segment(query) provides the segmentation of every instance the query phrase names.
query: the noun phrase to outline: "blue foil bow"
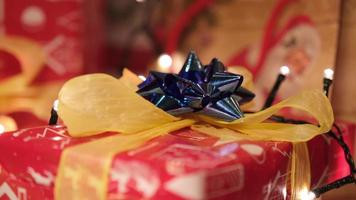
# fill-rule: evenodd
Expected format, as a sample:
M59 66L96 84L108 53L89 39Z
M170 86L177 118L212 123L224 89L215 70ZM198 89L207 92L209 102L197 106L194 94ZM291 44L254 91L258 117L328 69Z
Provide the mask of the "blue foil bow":
M249 101L253 99L255 95L251 92L241 86L243 80L243 76L236 74L225 72L225 67L219 60L215 58L207 65L203 66L194 52L190 52L179 74L171 74L151 71L146 80L140 84L137 93L155 105L171 114L176 116L188 113L195 112L224 120L231 121L243 117L243 113L240 109L239 105Z

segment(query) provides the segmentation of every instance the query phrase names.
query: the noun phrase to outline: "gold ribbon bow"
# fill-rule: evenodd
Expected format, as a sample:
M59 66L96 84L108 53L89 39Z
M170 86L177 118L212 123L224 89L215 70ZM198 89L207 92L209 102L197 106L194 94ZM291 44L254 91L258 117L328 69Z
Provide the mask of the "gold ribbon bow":
M89 136L108 131L120 132L119 134L68 148L62 154L56 181L55 194L56 199L106 199L109 174L113 157L118 153L135 148L154 138L182 128L189 126L193 129L224 140L239 140L243 139L292 142L294 147L291 169L292 198L298 199L298 193L304 189L309 189L310 181L310 172L308 152L305 142L318 135L327 132L331 128L333 121L333 113L329 101L323 93L318 91L307 91L283 101L265 110L252 114L246 114L245 117L231 122L226 122L204 116L190 115L180 118L172 116L156 107L136 93L136 87L130 83L129 77L133 74L124 75L120 80L104 74L94 74L77 77L69 81L64 85L59 94L59 115L68 128L69 134L75 137ZM285 107L289 107L305 111L316 119L319 126L308 124L301 125L263 122L277 112Z

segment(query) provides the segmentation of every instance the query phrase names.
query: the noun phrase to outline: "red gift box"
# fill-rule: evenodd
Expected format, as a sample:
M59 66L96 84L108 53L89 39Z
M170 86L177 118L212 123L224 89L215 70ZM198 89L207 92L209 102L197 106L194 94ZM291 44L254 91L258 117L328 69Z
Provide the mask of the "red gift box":
M140 147L129 151L117 154L113 160L110 172L107 199L285 199L288 195L287 179L289 171L288 166L292 151L292 144L284 142L242 141L226 143L222 143L216 138L186 128L154 139ZM116 133L106 133L96 136L80 138L73 138L67 135L66 127L61 126L26 129L0 135L1 154L0 159L0 199L53 199L54 183L61 154L65 148L115 134ZM329 173L328 169L329 158L328 154L329 144L325 136L319 136L308 142L309 153L311 161L312 188L323 184Z

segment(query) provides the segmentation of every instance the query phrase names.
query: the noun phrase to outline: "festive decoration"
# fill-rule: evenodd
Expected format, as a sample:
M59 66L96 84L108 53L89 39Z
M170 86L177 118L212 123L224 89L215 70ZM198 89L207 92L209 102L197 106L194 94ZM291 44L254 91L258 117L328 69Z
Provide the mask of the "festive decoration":
M92 72L97 70L97 66L102 66L103 52L103 23L102 7L104 3L98 0L82 1L44 1L40 2L36 0L20 1L12 1L0 0L0 28L1 32L0 43L0 113L10 116L16 121L19 128L24 128L45 125L49 117L49 110L61 87L65 80L86 72Z
M153 72L147 77L125 71L123 77L118 79L102 74L86 75L68 81L62 89L57 100L53 104L49 126L1 134L7 128L0 122L0 146L5 147L0 158L0 198L19 199L207 199L234 199L238 197L250 199L313 199L330 190L351 183L356 183L355 176L356 169L349 149L345 143L339 127L333 123L332 109L327 98L332 80L332 71L326 69L324 81L324 95L317 91L306 91L272 106L274 100L279 88L289 71L289 67L283 66L262 111L256 113L242 112L240 105L251 101L255 95L243 86L244 76L226 72L223 64L215 58L205 67L194 53L190 53L179 74ZM334 139L343 149L350 171L348 176L321 187L329 166L324 161L328 142L321 136L322 132ZM6 87L3 94L0 86L0 108L9 96L17 100L34 96L44 92L39 88L29 87L29 81L13 81L9 83L20 83L19 94ZM175 48L180 35L186 23L181 23L177 32L171 32L166 39L173 37L173 44L166 46L169 54L161 54L157 62L167 71L173 72L171 50ZM294 120L274 115L286 106L308 112L314 119L315 125L303 120ZM256 71L263 66L266 55L265 49L272 48L283 34L277 31L275 42L267 42L262 44ZM192 7L188 13L195 13L209 6L213 1L198 1ZM37 20L31 22L35 27L44 23L43 14L37 15ZM57 124L58 112L67 127ZM36 103L43 105L41 101L25 101L27 106ZM265 175L257 180L249 178L261 174ZM137 89L136 84L140 79L144 81ZM30 62L36 61L37 56L33 57ZM182 18L184 22L189 18Z
M173 62L172 57L170 55L166 54L163 54L159 56L158 61L159 68L162 70L166 70L170 68Z
M349 166L349 175L345 177L341 178L319 188L313 189L313 193L316 197L320 197L320 195L334 189L338 188L347 184L352 184L352 183L356 184L356 169L354 161L352 156L350 152L350 148L348 146L345 142L343 138L341 129L335 124L333 125L337 131L336 135L332 130L327 133L327 135L337 141L338 145L343 149L344 156L346 161ZM329 68L324 70L323 89L324 92L327 97L329 94L329 89L332 83L334 71Z
M121 132L121 134L64 150L56 179L56 199L66 199L73 195L80 197L89 195L96 199L105 199L107 191L107 177L110 171L110 164L117 153L137 148L152 139L189 126L194 130L218 138L222 141L234 141L242 139L269 141L293 142L293 149L291 174L291 189L293 198L297 198L301 191L309 190L310 184L310 173L308 151L304 142L316 136L329 130L333 121L332 109L328 100L322 92L314 91L305 92L281 102L260 112L252 114L247 114L242 118L229 122L193 112L180 118L174 117L163 111L135 93L136 87L130 83L130 79L124 74L123 78L118 79L102 74L87 75L75 78L67 82L63 87L59 95L59 115L68 128L69 134L75 137L92 136L107 131ZM286 107L301 109L315 117L320 126L315 126L308 124L295 124L267 123L263 122L281 109ZM192 54L186 66L179 76L198 82L203 82L205 77L200 75L204 72L200 70L199 64ZM95 190L87 190L90 186L85 183L76 186L68 185L68 178L66 174L70 173L72 167L81 172L83 176L95 181ZM93 160L80 156L85 154L97 158ZM130 75L136 81L140 79L136 76ZM218 130L214 126L224 128ZM181 90L175 90L178 95ZM238 83L241 79L235 79ZM100 165L94 164L100 161Z
M283 66L280 68L280 72L268 96L263 107L263 109L267 108L271 106L275 98L279 88L282 83L285 79L286 77L290 72L288 66Z
M17 129L17 126L15 121L11 117L4 115L0 115L0 134L3 134L5 132L13 131Z
M333 125L337 132L337 134L336 134L332 131L328 131L327 135L337 141L338 145L342 148L344 155L346 161L349 168L349 175L346 176L338 179L321 187L313 189L313 193L316 197L320 197L320 195L334 189L336 189L348 184L356 184L356 169L354 161L349 148L347 144L345 142L342 135L341 129L335 124Z
M331 69L329 68L324 70L323 86L323 90L326 96L329 96L329 89L332 83L334 71Z
M282 41L285 36L294 28L301 26L305 26L314 29L314 23L310 16L298 14L289 18L287 22L279 29L278 23L282 17L282 15L285 11L287 7L299 2L295 0L278 0L276 4L266 22L263 35L261 38L260 51L255 64L250 64L247 57L251 50L247 48L244 48L234 55L232 57L228 63L230 65L241 65L246 67L254 73L254 78L258 78L261 74L268 55L273 48L275 48L278 43Z
M37 42L41 47L42 51L47 55L40 72L36 77L36 83L45 83L62 80L62 81L78 75L86 71L91 71L97 67L102 52L103 20L102 9L103 3L97 0L85 1L53 1L39 2L35 0L31 0L19 2L1 0L1 9L3 14L1 18L0 28L5 36L12 36L16 35ZM40 61L41 57L32 57L38 59L35 61ZM90 48L85 47L90 46Z
M323 186L316 188L311 191L305 190L300 193L300 199L312 200L318 197L322 194L345 185L354 183L356 185L356 179L355 177L356 173L356 169L354 161L350 151L350 149L343 139L342 132L338 125L337 126L334 122L333 126L337 132L337 134L331 129L326 135L335 140L340 147L342 148L346 162L349 168L349 175L345 176ZM323 89L324 95L328 96L330 87L332 83L333 75L334 73L332 69L328 68L329 69L324 70ZM299 124L308 124L308 121L296 120L286 119L279 116L275 116L271 119L277 120L276 121L292 123Z
M172 74L168 74L157 72L151 72L147 78L139 87L138 93L158 107L173 115L178 116L184 114L193 112L230 121L243 117L243 114L239 107L239 103L244 103L253 99L254 94L241 86L243 80L242 76L226 72L223 64L214 58L209 65L203 66L194 52L190 52L185 63L178 75Z
M355 167L341 136L339 138L329 131L330 136L336 139L345 150L345 155L350 165L350 175L320 188L310 191L310 168L308 148L304 142L315 136L328 131L333 120L331 108L329 103L325 96L317 92L306 92L298 96L291 98L257 113L243 116L238 106L238 102L247 102L254 96L251 92L241 87L243 77L224 71L224 65L215 58L209 65L203 66L195 54L191 52L182 69L178 75L152 72L140 86L138 93L160 108L169 112L185 118L181 119L169 115L138 96L134 93L135 87L129 83L129 76L137 82L138 77L129 73L124 73L124 77L118 80L100 74L83 76L69 81L63 88L51 111L52 115L49 123L54 125L57 121L57 107L59 106L59 113L73 136L88 136L95 135L104 131L117 131L123 134L101 139L64 150L62 155L56 180L55 195L57 199L65 199L73 197L83 197L88 195L96 199L106 199L107 189L107 179L110 169L110 164L117 153L136 148L157 137L190 126L192 130L207 134L211 137L219 138L221 142L238 140L242 138L252 140L293 142L293 150L290 169L291 199L312 199L329 190L355 181L353 176ZM307 111L317 119L319 127L313 126L307 122L294 124L262 123L283 107L293 107ZM95 180L95 190L89 189L90 185L77 185L77 183L65 184L69 181L67 175L74 168L80 171L84 177L88 177ZM228 107L239 111L237 116L225 117L232 112L219 106L220 113L203 112L208 105L218 104L223 98L233 98L235 103ZM94 156L98 159L91 161L77 155ZM285 76L289 71L287 67L282 67L280 76ZM189 112L171 112L182 108L188 108ZM110 108L111 102L116 99L118 104ZM152 97L159 95L160 102L154 101ZM91 162L101 162L100 166ZM218 129L211 125L226 128ZM277 80L278 87L282 82ZM84 128L82 124L89 124ZM199 122L205 125L195 124ZM239 132L244 133L243 137ZM66 193L61 191L71 191ZM168 97L168 101L164 99ZM177 105L181 107L173 107Z
M287 181L290 175L289 163L292 152L292 144L284 142L262 141L253 141L245 140L242 134L239 141L223 142L216 137L212 137L189 128L185 128L154 139L137 148L119 153L114 156L109 167L110 173L107 177L107 200L122 199L173 199L177 200L198 199L290 199L290 193ZM27 199L54 199L55 182L58 177L57 172L61 158L65 152L72 148L79 148L87 143L95 142L104 138L110 139L116 133L105 133L97 136L78 138L69 137L65 126L58 125L40 127L17 131L0 135L0 145L2 149L0 159L1 170L0 177L0 187L8 189L0 197L6 199L8 194L14 194L18 197L26 195ZM324 181L326 176L320 172L328 172L328 166L327 151L320 150L331 148L322 135L315 138L308 142L312 180L310 185L314 185ZM79 166L87 159L95 167L102 164L100 155L83 152L72 159L78 164L69 166L65 186L74 188L90 183L89 189L96 190L96 180L86 176ZM117 141L116 146L127 146L127 140ZM79 199L93 199L90 191ZM73 199L72 189L63 194L70 196L66 199ZM102 150L97 149L97 153ZM254 178L260 174L259 178Z
M337 28L333 27L326 30L320 30L319 25L320 21L315 19L324 18L328 18L327 13L338 13L337 5L325 7L326 12L316 12L319 8L318 3L312 2L305 2L294 0L281 0L273 1L269 0L262 3L265 4L259 6L250 1L248 4L249 10L255 10L251 13L260 13L257 17L244 10L245 6L243 3L231 3L231 8L223 10L227 12L233 12L234 8L240 7L236 13L240 13L245 15L233 24L227 24L228 28L223 26L218 26L219 33L217 37L219 41L208 50L204 51L202 55L208 55L212 48L225 53L221 55L229 56L225 64L232 65L239 65L244 66L253 72L256 88L255 92L256 97L254 110L262 109L275 80L275 74L277 74L280 66L287 65L290 69L291 75L283 84L275 98L276 102L298 93L306 88L320 89L318 80L322 79L321 73L314 73L322 69L323 66L333 64L332 60L335 54L321 49L329 45L324 41L336 41ZM225 52L223 48L229 45L230 41L235 41L237 50L236 53ZM254 29L250 29L254 25L259 26L259 31L263 34L257 38L254 34L258 34ZM218 18L220 22L229 17L222 15ZM284 113L294 115L298 113L290 113L287 109ZM266 11L266 16L262 16L261 11ZM238 19L238 14L234 14L233 17ZM335 49L334 45L330 45L330 49ZM224 36L226 31L230 33L225 37ZM240 27L246 27L250 28L245 28L240 31ZM311 8L305 12L305 7ZM339 15L334 15L336 21ZM253 42L244 43L248 40ZM260 27L261 23L265 24Z

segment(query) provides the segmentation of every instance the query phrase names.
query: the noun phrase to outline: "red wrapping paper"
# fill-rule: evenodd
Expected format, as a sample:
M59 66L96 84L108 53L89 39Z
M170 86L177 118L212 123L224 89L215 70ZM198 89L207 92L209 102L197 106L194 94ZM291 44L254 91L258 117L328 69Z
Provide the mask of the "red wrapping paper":
M12 0L10 1L0 0L0 32L6 35L14 35L24 37L35 41L41 44L47 56L47 60L43 69L35 80L36 84L56 80L64 80L90 70L98 68L102 61L104 35L103 10L103 1L99 0L88 0L84 1L68 0L55 0L51 1L33 0ZM4 63L9 64L3 71L7 71L13 73L20 73L19 67L13 62L13 58L0 52L0 58Z
M350 169L345 159L345 157L343 149L338 145L336 141L329 138L328 139L330 146L329 160L331 160L334 162L330 162L330 169L329 178L328 182L331 182L342 177L346 176L350 174ZM348 146L353 157L355 160L356 150L356 124L342 121L337 121L337 124L340 128L343 134L343 137L345 142Z
M286 180L288 176L288 163L291 155L292 144L282 142L244 141L222 143L217 139L186 128L155 139L136 149L117 154L112 163L109 181L108 199L212 199L288 199L289 190L286 186ZM67 135L66 128L62 126L52 126L26 129L0 135L0 199L53 199L54 183L61 153L65 148L79 144L117 133L105 133L99 136L80 138L72 138ZM328 154L330 142L325 136L319 136L308 142L312 171L312 188L324 184L330 173L330 158Z

